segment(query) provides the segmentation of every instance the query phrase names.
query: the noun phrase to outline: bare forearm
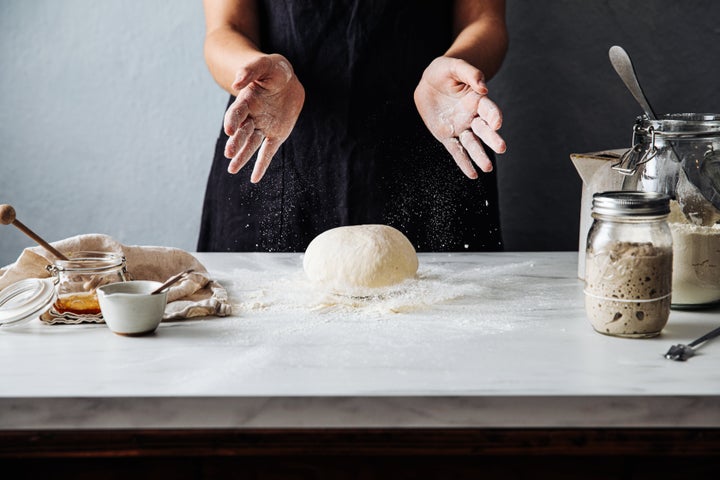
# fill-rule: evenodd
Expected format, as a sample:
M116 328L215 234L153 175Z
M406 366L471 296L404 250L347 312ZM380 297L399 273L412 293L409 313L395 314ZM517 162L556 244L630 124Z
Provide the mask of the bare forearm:
M508 47L508 36L505 21L505 9L504 0L457 0L455 7L455 25L456 37L453 43L445 55L450 57L459 58L466 61L482 71L487 80L497 73L501 65Z
M238 93L231 89L240 66L248 63L262 55L257 46L247 38L232 30L217 30L206 37L204 51L208 68L216 82L224 89L234 95Z
M205 59L209 69L216 82L224 89L234 95L238 94L232 87L240 67L253 61L263 54L259 48L259 31L256 6L254 0L204 0L206 16L206 34L204 48Z

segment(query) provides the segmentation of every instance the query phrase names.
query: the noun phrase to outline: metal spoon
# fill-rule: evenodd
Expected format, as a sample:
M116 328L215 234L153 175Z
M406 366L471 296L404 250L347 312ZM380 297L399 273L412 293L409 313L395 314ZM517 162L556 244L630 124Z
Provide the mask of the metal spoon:
M651 106L640 85L630 57L622 47L618 46L612 46L609 51L609 56L611 64L635 99L638 102L649 119L656 120L657 118Z
M151 295L157 294L161 292L178 281L182 278L187 274L192 273L195 269L188 269L172 277L155 290L151 292Z
M667 353L666 353L664 358L679 361L685 361L695 355L695 347L720 335L720 326L690 343L686 345L684 344L679 344L671 346Z

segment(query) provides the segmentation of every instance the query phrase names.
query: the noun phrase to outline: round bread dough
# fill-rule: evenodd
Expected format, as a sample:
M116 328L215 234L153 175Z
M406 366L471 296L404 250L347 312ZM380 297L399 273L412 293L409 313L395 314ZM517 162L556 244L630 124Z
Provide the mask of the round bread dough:
M323 232L313 239L306 250L303 262L304 270L310 280L336 292L347 293L393 285L415 276L418 268L418 259L415 249L405 235L395 228L385 225L370 224L338 227Z

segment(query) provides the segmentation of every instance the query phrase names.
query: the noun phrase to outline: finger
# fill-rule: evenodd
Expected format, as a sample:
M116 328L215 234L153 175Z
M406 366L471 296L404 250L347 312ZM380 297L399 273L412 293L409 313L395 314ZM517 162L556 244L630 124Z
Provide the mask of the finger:
M227 110L224 117L224 131L229 136L233 135L235 132L245 121L249 113L249 107L246 101L242 100L236 100Z
M252 119L248 119L241 127L237 129L233 135L229 137L225 145L224 154L225 157L231 159L236 156L241 147L246 144L248 139L255 129L255 125Z
M502 125L502 112L496 104L486 96L482 96L478 102L477 113L488 125L488 126L494 130L498 130Z
M471 123L471 129L478 137L496 153L504 153L506 150L506 144L503 138L493 129L480 117L476 117Z
M469 130L465 130L459 135L459 140L469 156L482 171L487 173L493 171L493 166L478 138L476 137L474 133Z
M228 166L228 172L235 175L250 159L254 153L260 146L263 140L262 132L258 130L254 130L247 140L240 151L232 160Z
M469 157L457 138L454 137L441 141L447 150L451 155L462 172L469 178L476 179L478 175Z
M260 148L257 159L254 166L250 181L253 183L257 183L261 180L270 164L273 157L279 148L282 142L276 139L265 138L265 139Z
M457 80L468 85L477 93L481 95L484 95L488 93L487 87L484 81L484 75L481 70L462 60L458 60L453 63L451 70L451 72Z

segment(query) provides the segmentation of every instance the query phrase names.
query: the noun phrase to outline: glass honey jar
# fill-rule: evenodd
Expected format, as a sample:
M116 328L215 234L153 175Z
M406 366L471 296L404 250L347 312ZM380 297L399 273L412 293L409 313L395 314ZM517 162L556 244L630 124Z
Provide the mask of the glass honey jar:
M125 257L117 253L85 251L78 251L67 255L67 260L57 260L51 265L46 266L48 271L54 278L56 298L50 309L41 316L41 320L47 323L103 323L103 319L96 293L96 288L104 285L128 280Z

